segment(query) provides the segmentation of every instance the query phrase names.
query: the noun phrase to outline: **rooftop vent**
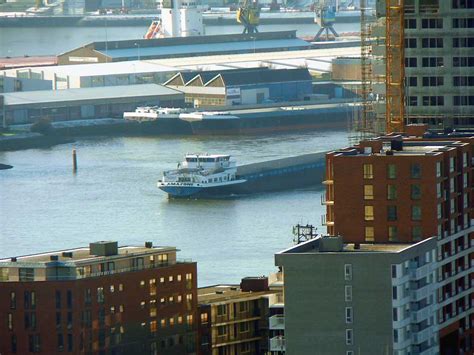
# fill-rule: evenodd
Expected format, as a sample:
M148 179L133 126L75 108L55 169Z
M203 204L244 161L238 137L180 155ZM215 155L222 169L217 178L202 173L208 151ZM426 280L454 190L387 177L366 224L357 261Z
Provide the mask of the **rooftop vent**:
M224 291L216 291L216 294L224 294Z
M394 154L393 150L387 150L386 153L386 155L390 156L394 155Z
M360 243L354 243L354 248L355 250L359 250L360 248Z
M153 246L153 242L149 241L147 242L145 242L145 248L152 248Z
M15 257L11 257L11 262L17 262L17 258Z
M51 261L58 261L59 259L58 255L51 255L50 258Z
M90 255L102 256L106 256L117 255L118 253L118 242L114 241L100 241L98 242L90 243Z
M238 287L230 287L230 290L235 291L239 290L238 289Z
M71 258L73 257L73 253L71 252L63 252L62 255L64 257Z
M403 149L403 142L400 138L400 140L396 139L391 141L391 150L400 151L404 150Z

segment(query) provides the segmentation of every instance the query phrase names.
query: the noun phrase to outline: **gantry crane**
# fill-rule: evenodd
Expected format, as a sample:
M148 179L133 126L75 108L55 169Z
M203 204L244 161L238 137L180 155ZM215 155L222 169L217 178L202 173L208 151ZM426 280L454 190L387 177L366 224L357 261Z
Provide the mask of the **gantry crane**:
M250 34L254 33L258 33L257 27L259 24L260 14L260 10L258 5L258 1L244 0L237 11L237 22L238 22L244 25L243 33L247 33Z

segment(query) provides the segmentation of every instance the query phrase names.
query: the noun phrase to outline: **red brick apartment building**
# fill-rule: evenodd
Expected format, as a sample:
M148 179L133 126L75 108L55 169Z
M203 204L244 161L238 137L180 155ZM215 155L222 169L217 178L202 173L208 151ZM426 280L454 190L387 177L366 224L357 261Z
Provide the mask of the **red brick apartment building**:
M173 247L153 247L151 242L147 242L144 247L136 246L117 247L117 242L92 242L89 247L24 256L0 260L0 351L1 355L34 353L49 354L65 353L84 354L195 354L197 342L197 284L196 263L176 260L177 249Z
M474 354L474 263L473 162L474 136L434 135L421 137L424 130L419 126L408 126L406 135L391 135L363 141L358 145L328 153L326 163L326 196L323 202L327 207L327 215L322 217L330 235L341 235L347 243L413 243L437 235L438 270L437 274L438 304L438 313L435 320L439 330L440 354Z

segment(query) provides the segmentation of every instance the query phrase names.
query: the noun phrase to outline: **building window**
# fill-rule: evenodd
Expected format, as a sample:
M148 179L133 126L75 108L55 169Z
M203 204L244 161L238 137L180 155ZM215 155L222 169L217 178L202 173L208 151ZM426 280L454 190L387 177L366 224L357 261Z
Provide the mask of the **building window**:
M373 185L364 185L364 199L367 200L373 200L374 198L374 196Z
M421 185L419 184L412 184L411 187L411 199L416 200L422 199L421 198Z
M364 179L373 179L373 165L371 164L363 164L363 175Z
M8 328L10 331L13 330L13 315L12 313L8 313Z
M472 0L452 0L452 8L455 9L465 9L474 8L474 1Z
M155 296L157 291L156 283L156 279L150 279L149 282L150 292L150 296Z
M351 329L346 329L346 345L353 345L353 330Z
M55 293L55 304L57 309L61 308L61 293L58 289Z
M395 164L388 164L387 169L387 175L388 179L396 179L397 175L397 171L396 166Z
M417 79L417 77L412 76L407 78L408 86L412 87L416 87L418 82Z
M170 317L172 318L169 318L169 323L170 327L173 327L175 322L175 321L174 317Z
M245 302L239 302L239 312L247 312L249 307L248 306L248 302L244 301Z
M437 18L431 19L422 19L422 28L427 29L442 29L443 27L443 19L441 18Z
M454 76L453 79L453 86L474 86L474 76Z
M217 308L217 315L220 316L227 314L227 305L218 305Z
M397 219L397 206L392 205L388 205L390 206L387 206L387 220L390 221L396 221Z
M395 226L389 226L388 229L388 233L389 241L392 242L397 242L398 240L398 228Z
M474 57L453 57L453 67L474 67Z
M390 200L396 200L397 198L397 189L396 185L387 185L387 199Z
M473 48L474 46L474 37L464 37L460 38L453 38L453 48Z
M351 307L346 307L345 310L345 317L346 323L352 323L353 321L353 308Z
M441 177L442 165L442 163L440 162L436 162L436 177Z
M406 57L405 60L405 67L417 67L417 58L415 57Z
M423 96L422 99L423 100L422 102L423 106L444 106L444 97L442 96Z
M416 19L405 19L404 21L405 25L405 28L408 29L416 29Z
M190 281L194 278L193 277L192 273L187 273L186 276L186 280L188 281Z
M218 326L217 329L217 335L220 336L225 336L227 333L227 327L225 326Z
M443 38L422 38L422 48L443 48L444 44L443 42Z
M240 333L244 333L249 331L250 327L249 328L249 323L247 322L241 322L239 325L239 329Z
M421 220L421 214L422 214L421 210L421 206L415 205L413 206L412 207L412 220L417 221Z
M62 334L58 334L57 337L57 348L59 352L62 352L64 349L64 341L63 336Z
M34 281L34 268L19 268L19 281L22 282Z
M416 38L405 38L405 48L415 48L417 47L417 43Z
M410 169L410 175L412 179L416 179L421 178L421 165L418 163L412 163Z
M104 291L103 287L98 287L97 290L97 302L100 303L104 303Z
M370 226L366 226L365 229L365 241L368 242L374 242L374 227Z
M201 320L201 324L202 322L203 324L208 322L208 313L203 313L200 316Z
M453 96L453 102L454 106L473 106L474 104L474 95L470 95L472 96Z
M397 300L398 296L398 290L396 286L393 286L392 289L392 298L393 300Z
M344 267L344 277L346 281L351 281L352 279L352 264L345 264Z
M374 219L374 211L373 206L364 206L364 217L365 221L373 221Z
M440 76L431 76L427 77L423 77L422 79L422 83L423 87L434 87L443 86L444 84L444 77Z
M418 97L416 96L409 96L408 99L408 106L418 106Z
M345 288L345 301L347 302L351 302L352 300L352 286L350 285L346 285Z
M391 274L392 278L397 278L397 266L395 265L391 265Z
M168 277L168 281L171 282L175 281L174 280L174 278L172 275Z
M160 322L160 326L161 328L165 328L166 326L166 319L161 319Z
M444 67L444 58L442 57L423 57L422 60L422 67Z
M422 227L420 226L413 226L412 229L412 237L413 241L417 241L421 240L422 236Z
M186 321L188 325L192 325L193 321L193 316L191 315L187 315L186 317Z

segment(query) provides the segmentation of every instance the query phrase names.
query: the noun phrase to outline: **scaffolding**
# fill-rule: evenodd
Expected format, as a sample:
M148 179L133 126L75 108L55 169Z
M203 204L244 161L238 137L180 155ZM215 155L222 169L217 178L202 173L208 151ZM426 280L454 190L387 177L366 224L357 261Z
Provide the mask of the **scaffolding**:
M386 121L386 133L399 132L403 132L405 124L405 97L404 86L405 80L404 45L404 0L386 0L386 94L386 111L385 115Z

